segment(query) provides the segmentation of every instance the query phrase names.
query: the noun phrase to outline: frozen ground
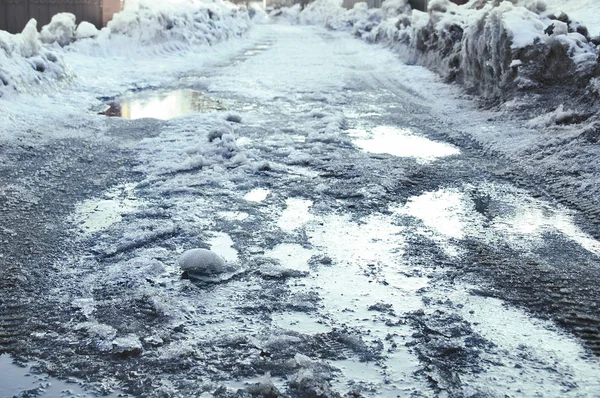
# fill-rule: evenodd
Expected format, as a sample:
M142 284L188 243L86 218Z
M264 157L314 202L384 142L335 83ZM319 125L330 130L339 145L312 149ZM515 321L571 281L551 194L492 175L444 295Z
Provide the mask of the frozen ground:
M436 110L443 114L458 114L466 119L449 133L456 137L468 136L487 149L512 160L540 180L552 195L566 204L578 208L597 224L595 209L599 204L599 152L597 144L600 136L600 71L598 60L598 30L600 22L596 15L597 3L583 0L566 3L522 0L498 2L471 1L460 7L445 0L430 2L428 13L412 10L405 0L387 1L381 9L367 9L365 3L359 3L351 10L343 10L340 0L318 0L301 12L297 7L274 13L277 19L293 23L312 24L348 32L369 42L375 42L392 48L407 62L423 65L435 71L446 80L459 83L467 92L475 94L480 106L494 111L480 113L481 120L474 123L472 114L464 111L453 101L436 101ZM560 13L560 9L571 12L570 17ZM521 126L514 128L516 119Z
M2 99L1 205L2 222L0 349L34 365L32 373L68 379L90 395L111 393L124 396L366 396L594 396L600 389L598 282L600 243L588 233L597 227L555 201L539 184L532 163L517 162L527 147L542 140L536 131L479 109L455 87L445 85L424 68L402 64L393 52L320 27L265 25L254 27L245 38L198 50L166 53L160 59L108 57L98 70L97 59L71 50L63 58L78 74L70 86L41 95L25 93ZM184 275L178 261L184 250L206 248L222 256L229 266L201 275ZM181 96L181 89L203 94L203 106L185 108L201 112L169 118L164 109L199 96ZM130 119L101 116L105 103L117 104ZM12 375L21 373L2 356L0 366ZM519 135L521 148L505 138ZM162 119L137 118L133 115L160 115Z

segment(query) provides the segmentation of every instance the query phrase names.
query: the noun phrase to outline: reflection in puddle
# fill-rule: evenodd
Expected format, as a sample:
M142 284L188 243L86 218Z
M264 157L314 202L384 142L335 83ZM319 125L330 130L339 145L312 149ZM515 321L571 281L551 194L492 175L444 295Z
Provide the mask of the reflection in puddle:
M507 306L505 302L495 298L472 295L467 293L477 286L460 286L452 292L443 292L442 300L450 299L460 311L460 315L468 321L476 332L490 342L502 352L502 359L504 366L488 368L483 378L475 374L464 375L464 380L470 385L486 389L490 388L489 381L493 378L495 391L489 393L499 396L507 394L514 396L593 396L600 390L600 381L597 376L600 369L598 361L585 359L585 351L580 344L569 336L557 330L555 325L551 322L533 318L523 310ZM572 390L563 389L566 384L578 386ZM519 380L518 386L514 384L514 380ZM523 373L523 367L529 371ZM570 375L566 381L564 375Z
M228 262L233 263L238 261L238 251L232 247L234 243L230 236L228 234L219 232L215 232L211 235L215 236L207 241L210 246L210 250L216 253L222 257Z
M77 206L75 210L75 222L82 228L85 233L92 233L100 231L113 224L121 221L123 215L133 212L140 204L139 200L135 197L133 184L127 184L117 187L107 192L102 199L92 199L85 201Z
M288 198L286 201L286 207L277 223L278 227L284 231L291 232L300 227L312 219L309 210L313 203L313 201L294 198Z
M385 366L380 367L372 363L363 363L354 358L343 361L336 361L331 364L341 369L342 375L332 382L337 390L343 391L358 385L369 386L365 396L410 396L413 391L425 387L423 383L413 376L419 369L418 360L403 343L415 332L409 326L396 324L391 320L404 313L422 308L423 304L416 292L429 284L428 278L405 276L411 273L413 267L404 260L404 228L393 224L393 216L374 214L358 222L351 221L350 216L330 215L308 223L307 234L316 251L333 258L336 267L320 267L303 280L303 286L290 288L318 291L322 317L335 324L342 324L361 331L387 344ZM391 306L396 316L368 309L379 302ZM367 394L369 390L377 393ZM395 345L394 338L399 344Z
M167 120L189 114L194 113L217 111L226 109L220 101L211 99L205 96L200 92L192 90L174 90L176 91L164 92L159 91L151 92L141 92L135 95L131 95L125 96L119 100L108 104L109 109L101 113L107 116L114 117L120 117L126 119L132 119L151 118L163 120Z
M396 210L400 214L404 214L421 219L424 225L434 231L440 234L451 238L462 239L464 236L464 221L467 215L473 216L477 216L473 209L472 202L462 193L457 190L448 189L434 192L428 192L418 197L410 198L404 207Z
M244 195L244 199L247 201L254 202L261 202L265 200L270 193L270 190L266 189L259 188L251 191Z
M35 397L90 397L95 395L87 393L74 383L68 383L43 374L34 374L29 371L29 364L24 367L17 366L8 355L0 355L0 397L7 397L20 396Z
M415 158L423 162L427 162L432 161L438 158L459 154L460 150L453 146L447 144L436 142L420 136L414 135L409 129L402 129L386 126L382 126L373 129L370 135L360 130L350 130L350 136L354 138L354 144L358 147L369 153L380 154L389 154L394 156Z
M590 253L600 255L600 242L583 232L574 222L573 215L569 210L553 206L549 203L530 197L526 193L504 185L488 184L477 187L477 191L485 192L491 204L490 215L485 216L478 212L469 192L473 192L473 187L465 187L461 189L443 189L433 192L427 192L417 197L410 198L405 206L390 208L395 214L407 215L421 220L427 231L434 234L434 238L447 246L449 242L444 242L444 238L463 239L468 237L481 239L491 244L508 244L516 249L529 250L543 245L547 234L556 233L579 245Z

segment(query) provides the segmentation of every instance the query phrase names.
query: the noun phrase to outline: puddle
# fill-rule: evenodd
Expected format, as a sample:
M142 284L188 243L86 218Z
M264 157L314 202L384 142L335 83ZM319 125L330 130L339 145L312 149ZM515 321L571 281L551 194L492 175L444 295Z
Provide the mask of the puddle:
M313 203L312 201L308 200L293 198L288 198L286 201L286 207L277 223L278 227L284 231L291 232L301 227L313 218L309 212L309 210Z
M243 197L246 201L255 202L261 202L265 200L270 193L271 191L267 189L258 188L250 191Z
M420 196L410 198L404 207L396 210L400 214L405 214L420 219L426 227L439 234L452 238L460 239L464 238L465 234L464 230L466 226L464 220L469 216L476 216L472 202L462 193L456 190L446 189L433 192L428 192Z
M216 253L224 258L228 262L233 263L238 261L238 251L232 247L234 243L230 236L228 234L219 232L212 233L214 237L208 240L208 244L210 245L210 250Z
M140 205L140 201L135 197L134 188L134 184L126 184L114 188L107 192L102 199L98 198L87 200L78 205L75 210L74 222L79 225L84 233L94 233L105 229L111 225L121 221L124 214L131 213Z
M297 244L291 244L283 243L285 244L280 244L271 250L266 252L265 256L274 258L280 261L284 269L300 271L305 272L309 272L309 265L308 263L314 252Z
M545 244L547 234L556 233L577 244L590 253L600 256L600 242L584 232L576 225L571 211L531 197L507 185L483 184L475 189L484 193L484 201L489 208L485 211L491 214L490 219L476 210L476 204L470 193L476 188L469 186L458 188L446 188L431 192L427 192L419 196L410 198L404 206L390 208L394 213L414 217L423 223L424 228L416 228L417 232L431 237L449 251L454 250L449 246L448 239L464 239L468 237L480 239L489 244L507 244L516 249L527 251ZM458 246L453 248L459 253Z
M429 162L439 158L459 154L461 150L448 144L432 141L426 138L415 135L408 129L400 129L388 126L381 126L373 129L370 134L363 130L350 130L349 135L354 139L354 144L366 152L377 154L388 154L399 157L406 157L415 158L421 162Z
M596 360L585 359L585 350L569 336L557 330L552 322L532 318L522 310L508 306L500 299L470 295L468 291L476 286L458 286L454 292L444 292L443 300L449 299L456 304L461 316L470 323L475 331L493 343L505 366L492 366L487 369L484 377L479 377L475 374L464 375L464 381L470 385L489 390L492 396L508 394L515 396L561 396L570 397L593 396L600 390L600 381L597 376L600 371L600 363ZM488 384L493 379L494 383Z
M219 101L208 98L201 92L192 90L182 89L183 90L165 91L145 91L127 95L113 102L108 103L109 109L100 114L112 117L118 117L126 119L133 119L150 118L163 120L167 120L194 113L217 111L226 110L225 106Z
M57 397L92 397L97 395L84 392L76 382L70 383L56 379L44 374L34 374L29 371L31 364L26 364L26 367L21 367L13 363L11 357L7 355L0 355L0 396L4 397L23 396L56 398Z
M362 396L409 396L416 391L426 387L423 382L413 376L419 369L419 361L404 344L414 332L409 326L396 324L397 317L409 311L413 311L424 307L421 299L416 292L429 284L428 278L405 276L412 271L412 266L404 260L404 227L393 224L393 216L375 214L365 218L360 222L353 222L348 215L331 215L317 219L306 226L307 234L315 252L332 257L335 266L321 266L304 279L301 286L290 286L292 290L315 291L319 294L321 319L326 319L336 325L341 324L360 331L365 341L384 341L386 358L382 366L371 363L363 363L357 358L332 362L342 373L333 383L338 391L360 388ZM287 321L290 328L304 328L303 324L294 325L291 321L293 316L276 319L277 325L284 325ZM308 320L309 328L315 322Z

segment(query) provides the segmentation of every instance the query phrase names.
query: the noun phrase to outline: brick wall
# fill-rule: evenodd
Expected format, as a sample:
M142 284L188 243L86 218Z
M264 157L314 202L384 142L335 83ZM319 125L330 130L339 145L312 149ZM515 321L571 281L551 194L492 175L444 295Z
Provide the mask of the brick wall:
M106 26L107 22L111 20L114 14L120 11L121 11L121 0L103 0L103 26Z

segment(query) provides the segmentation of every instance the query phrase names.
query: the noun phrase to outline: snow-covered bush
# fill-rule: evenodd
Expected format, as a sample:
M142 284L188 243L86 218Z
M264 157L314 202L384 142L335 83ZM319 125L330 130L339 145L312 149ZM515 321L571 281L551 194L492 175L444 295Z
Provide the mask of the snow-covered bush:
M69 45L75 38L76 24L76 18L74 14L68 13L58 13L52 17L51 22L43 27L41 33L41 38L42 42L48 44L57 43L62 47Z
M4 31L0 31L0 96L12 91L25 91L42 83L56 81L69 76L70 74L60 56L44 47L41 43L37 29L37 23L33 18L28 23L21 34L12 35Z

